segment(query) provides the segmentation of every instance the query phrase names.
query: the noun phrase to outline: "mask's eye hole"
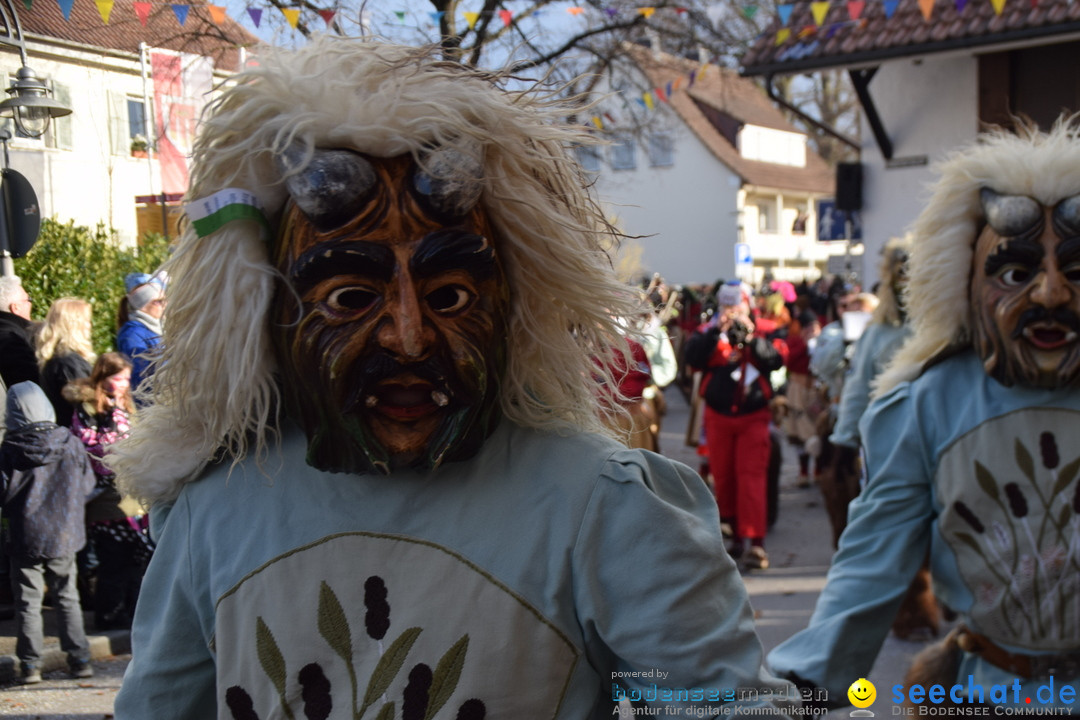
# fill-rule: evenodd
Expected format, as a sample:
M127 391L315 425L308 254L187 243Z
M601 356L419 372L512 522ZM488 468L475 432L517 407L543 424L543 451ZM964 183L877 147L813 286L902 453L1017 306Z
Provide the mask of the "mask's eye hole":
M998 276L1003 284L1010 287L1016 287L1021 286L1029 282L1032 276L1031 272L1028 268L1013 265L1005 268L999 272Z
M285 185L292 199L317 229L324 232L340 227L356 216L376 185L377 177L373 166L366 158L352 151L338 149L330 150L315 149L310 161L303 165L308 152L297 143L276 156L278 168L285 177ZM293 172L296 167L303 167L299 172Z
M1019 237L1037 229L1041 224L1043 213L1043 207L1032 198L1025 196L1000 194L988 188L981 188L980 198L987 223L1000 237Z
M330 308L339 312L353 313L368 310L377 300L379 295L362 287L346 286L335 290L330 294L326 301Z
M1059 235L1064 238L1071 238L1080 236L1080 195L1064 199L1056 206L1053 212L1053 223Z
M447 221L459 219L469 212L479 200L483 189L483 170L481 149L477 147L472 153L456 148L441 148L433 150L422 157L413 177L413 189L417 198L426 209L438 218Z
M459 312L470 304L474 296L472 292L459 285L447 285L431 292L425 298L428 305L437 313L447 315Z

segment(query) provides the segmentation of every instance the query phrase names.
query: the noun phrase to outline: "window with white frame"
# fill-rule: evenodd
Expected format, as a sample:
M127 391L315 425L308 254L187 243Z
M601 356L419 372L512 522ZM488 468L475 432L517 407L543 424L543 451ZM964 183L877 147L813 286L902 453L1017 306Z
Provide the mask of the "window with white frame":
M647 141L647 149L650 166L657 167L666 167L674 165L674 138L670 132L658 132L650 135Z
M110 108L110 143L112 155L131 155L138 151L146 150L150 143L145 134L147 114L146 104L141 97L118 92L111 91L109 96Z
M600 149L594 146L576 145L574 149L576 157L584 170L591 173L599 173L601 169L601 156Z
M777 233L777 228L776 207L770 203L760 203L757 205L758 217L758 229L759 233Z
M614 139L613 143L610 147L610 162L612 169L619 170L632 169L636 169L636 149L634 138L629 135L619 135Z

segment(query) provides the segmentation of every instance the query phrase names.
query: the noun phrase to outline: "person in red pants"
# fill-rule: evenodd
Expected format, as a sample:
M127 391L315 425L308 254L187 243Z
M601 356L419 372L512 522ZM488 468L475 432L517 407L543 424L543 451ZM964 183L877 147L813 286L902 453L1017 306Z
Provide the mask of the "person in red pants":
M767 522L767 474L770 451L769 425L771 418L769 403L773 393L768 375L783 366L785 345L775 344L757 331L750 312L750 294L740 282L722 285L717 294L719 309L712 319L697 330L689 341L686 358L691 367L705 371L706 377L702 383L705 404L704 427L715 492L721 517L732 526L735 538L729 552L749 569L766 569L769 563L764 544Z

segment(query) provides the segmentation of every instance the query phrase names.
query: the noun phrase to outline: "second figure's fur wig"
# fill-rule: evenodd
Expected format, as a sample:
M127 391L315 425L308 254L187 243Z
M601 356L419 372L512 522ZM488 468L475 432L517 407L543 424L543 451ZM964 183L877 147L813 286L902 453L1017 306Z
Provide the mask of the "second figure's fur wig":
M898 238L891 238L882 249L882 257L879 267L878 305L874 308L872 320L875 323L899 326L904 322L903 298L898 296L896 284L899 274L906 272L906 266L912 245L911 234Z
M979 189L987 187L1001 194L1029 196L1046 206L1053 206L1061 200L1080 193L1080 135L1075 118L1061 118L1048 134L1034 129L1021 129L1018 135L1000 129L982 136L975 144L950 154L938 167L940 178L932 187L930 200L911 228L912 246L908 269L909 280L905 296L905 306L913 335L905 342L879 380L876 393L880 396L899 384L916 378L932 360L969 346L972 340L972 311L969 293L975 242L984 224Z
M587 190L581 170L568 152L571 145L594 142L583 127L566 124L573 109L547 90L508 91L501 86L506 77L438 59L438 48L406 48L373 41L321 38L301 49L260 54L257 65L234 78L209 108L194 148L188 202L229 187L247 189L259 198L272 228L276 227L288 196L274 157L288 147L301 147L309 160L315 147L347 148L374 156L420 155L434 145L482 146L484 175L481 203L496 227L498 248L511 287L507 371L501 386L501 408L510 420L526 426L604 431L594 403L599 383L615 384L594 358L610 359L618 329L615 318L633 316L639 309L636 298L615 278L607 252L616 236ZM140 412L130 438L117 445L111 461L126 492L148 502L172 499L209 459L221 453L233 459L265 457L280 400L266 319L278 274L269 262L266 231L255 221L239 219L202 238L189 227L167 267L171 275L162 354L153 377L153 403Z

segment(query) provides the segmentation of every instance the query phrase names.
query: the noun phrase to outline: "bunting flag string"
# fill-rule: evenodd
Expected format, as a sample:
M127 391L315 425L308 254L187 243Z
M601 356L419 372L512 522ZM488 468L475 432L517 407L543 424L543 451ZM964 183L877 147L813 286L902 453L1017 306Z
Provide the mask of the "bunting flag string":
M171 7L179 23L182 27L185 25L189 12L191 6L173 4Z

